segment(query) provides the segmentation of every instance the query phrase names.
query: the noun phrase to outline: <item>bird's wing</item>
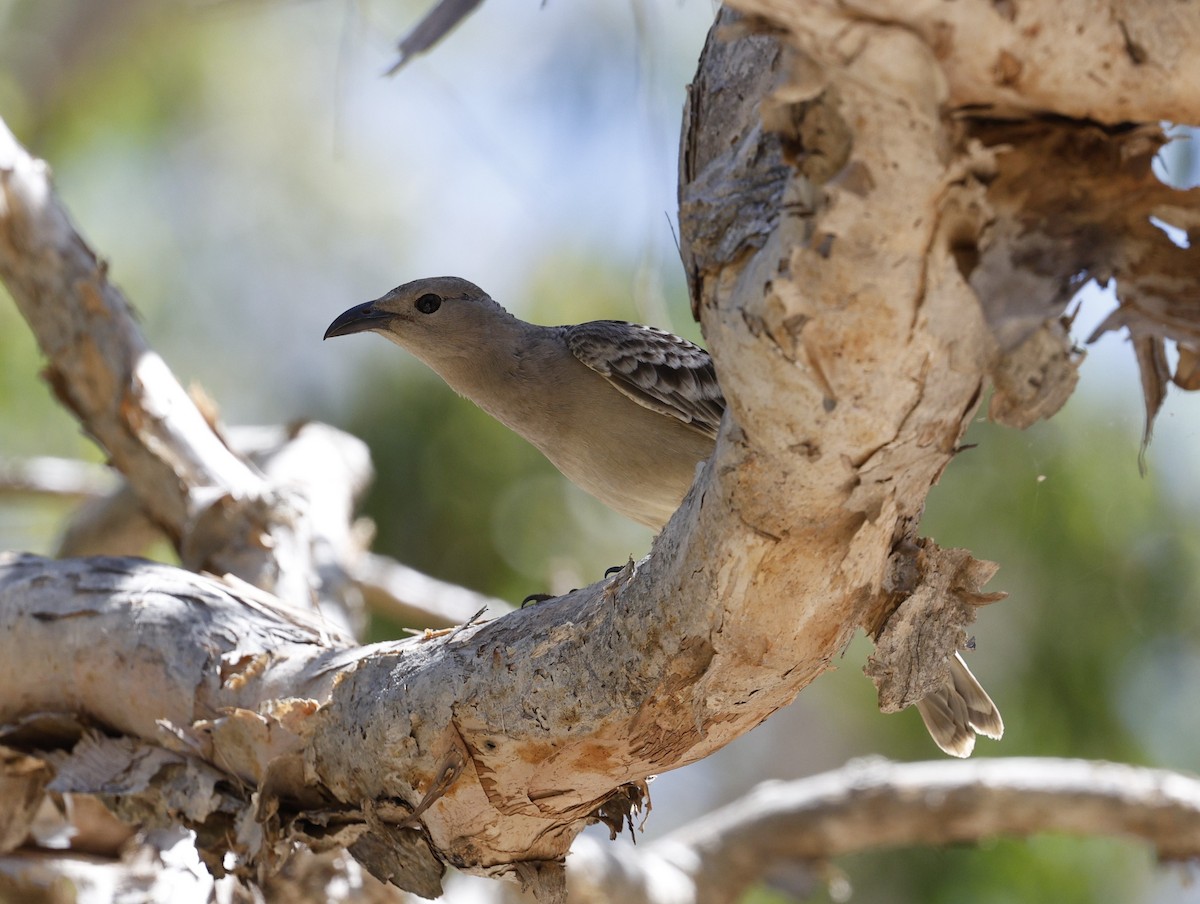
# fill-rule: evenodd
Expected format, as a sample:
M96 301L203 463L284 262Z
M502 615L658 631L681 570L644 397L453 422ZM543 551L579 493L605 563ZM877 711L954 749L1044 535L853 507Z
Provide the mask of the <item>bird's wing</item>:
M710 355L703 349L686 340L660 329L619 321L594 321L564 328L567 344L577 359L604 377L622 393L647 408L678 419L715 439L725 404Z

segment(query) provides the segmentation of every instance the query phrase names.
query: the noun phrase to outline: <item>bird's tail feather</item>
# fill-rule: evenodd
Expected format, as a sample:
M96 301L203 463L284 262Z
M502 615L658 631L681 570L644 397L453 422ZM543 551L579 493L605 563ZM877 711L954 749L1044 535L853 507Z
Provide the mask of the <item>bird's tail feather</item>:
M916 704L926 727L933 739L945 753L958 757L967 757L973 751L976 733L998 740L1003 736L1003 721L998 709L957 652L950 663L945 685Z

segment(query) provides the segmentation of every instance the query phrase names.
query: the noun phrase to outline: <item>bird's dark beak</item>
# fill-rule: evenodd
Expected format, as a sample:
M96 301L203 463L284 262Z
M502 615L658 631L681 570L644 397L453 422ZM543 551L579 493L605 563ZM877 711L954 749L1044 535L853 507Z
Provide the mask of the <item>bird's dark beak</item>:
M376 302L372 301L358 305L347 310L337 317L329 326L325 332L324 339L365 331L380 329L386 322L395 316L391 313L375 308Z

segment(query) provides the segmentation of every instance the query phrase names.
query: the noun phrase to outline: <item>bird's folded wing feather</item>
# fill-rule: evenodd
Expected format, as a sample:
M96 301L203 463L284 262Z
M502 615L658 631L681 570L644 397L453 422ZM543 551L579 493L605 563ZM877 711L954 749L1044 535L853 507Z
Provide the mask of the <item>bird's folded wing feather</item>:
M564 328L566 341L571 351L582 363L607 378L612 385L628 397L650 409L678 419L715 439L725 404L710 355L706 351L690 342L660 329L619 321L594 321Z

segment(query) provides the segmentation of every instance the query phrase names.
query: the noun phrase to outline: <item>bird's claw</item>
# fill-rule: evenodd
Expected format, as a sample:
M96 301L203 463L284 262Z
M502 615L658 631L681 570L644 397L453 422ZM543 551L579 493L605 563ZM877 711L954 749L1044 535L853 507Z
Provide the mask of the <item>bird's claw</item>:
M606 580L610 575L614 575L604 589L604 596L608 599L613 599L624 585L632 578L635 570L635 564L631 556L624 565L612 567L606 570L605 575Z

